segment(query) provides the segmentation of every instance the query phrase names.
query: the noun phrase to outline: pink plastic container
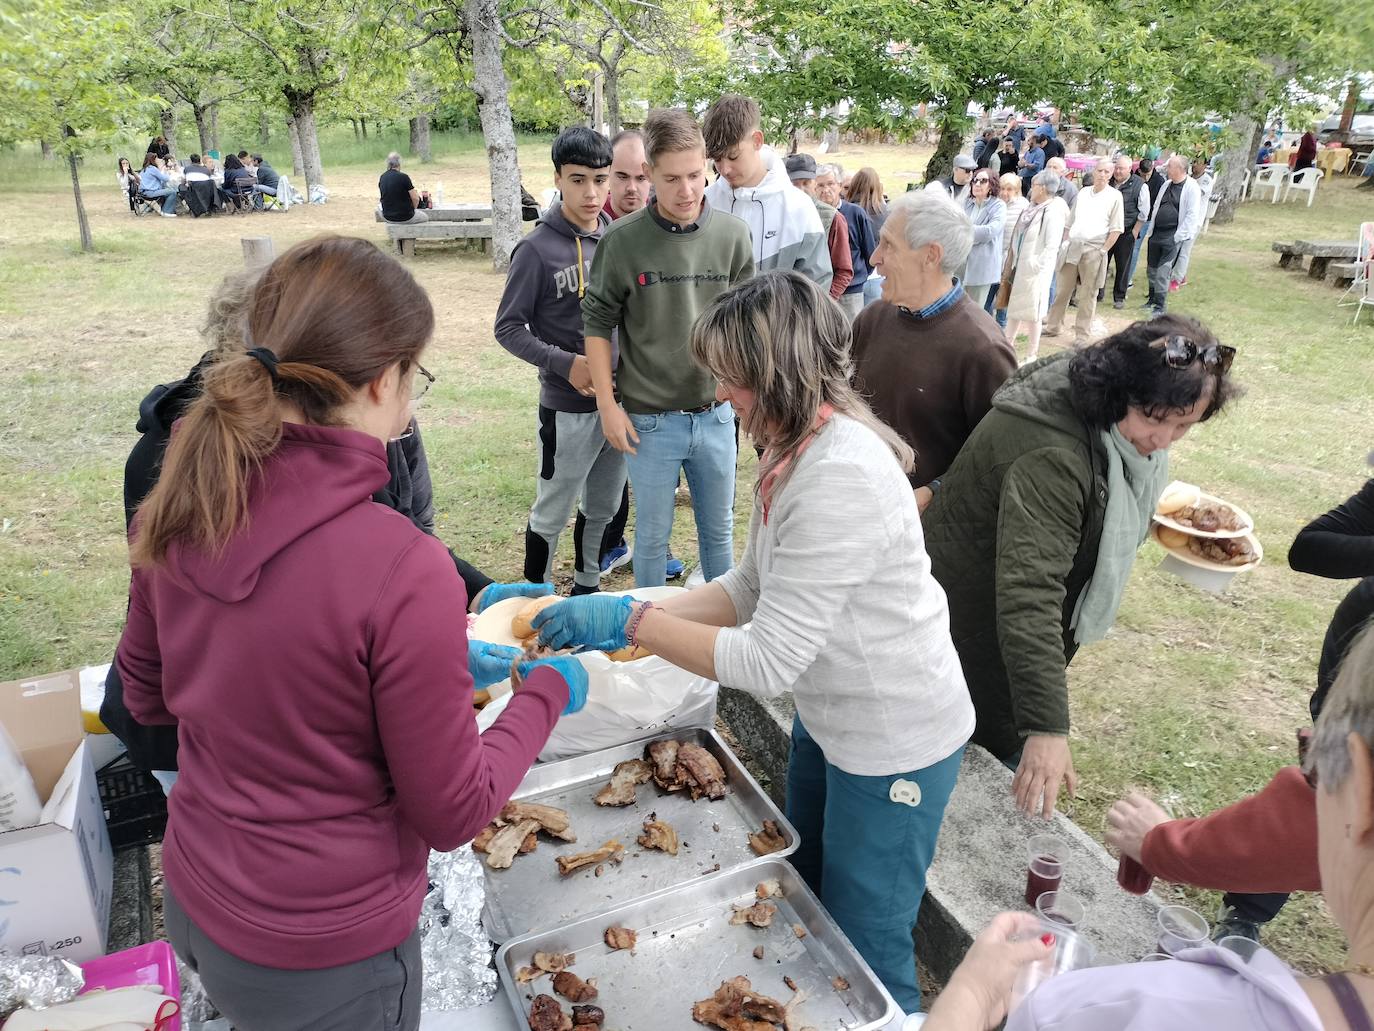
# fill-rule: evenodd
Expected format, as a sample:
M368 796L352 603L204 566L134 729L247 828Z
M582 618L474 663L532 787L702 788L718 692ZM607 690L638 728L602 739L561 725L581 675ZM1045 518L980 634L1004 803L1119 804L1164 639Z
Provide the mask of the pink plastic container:
M81 965L85 981L85 991L121 988L139 985L161 985L162 993L180 1002L180 981L173 949L167 941L157 941L92 960ZM179 1014L171 1018L166 1026L169 1031L180 1031L181 1023Z

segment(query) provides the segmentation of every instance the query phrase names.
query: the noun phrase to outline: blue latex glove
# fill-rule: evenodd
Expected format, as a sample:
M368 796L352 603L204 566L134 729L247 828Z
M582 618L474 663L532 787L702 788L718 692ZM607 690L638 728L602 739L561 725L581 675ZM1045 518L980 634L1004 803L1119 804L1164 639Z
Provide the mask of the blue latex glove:
M492 583L482 591L475 614L479 614L495 603L517 597L537 598L555 594L555 585L548 583L535 584L537 583L519 582L517 583Z
M631 614L632 600L628 597L597 593L570 598L547 607L537 614L531 626L539 633L540 643L554 649L583 646L606 651L619 650L627 645L625 626Z
M520 663L519 672L522 679L527 679L532 670L542 667L553 668L563 678L569 689L569 701L562 714L567 715L580 711L586 703L589 686L589 681L587 671L576 657L571 655L562 655Z
M474 680L474 690L484 689L501 682L509 677L512 663L524 654L521 648L498 645L478 640L468 640L468 669Z

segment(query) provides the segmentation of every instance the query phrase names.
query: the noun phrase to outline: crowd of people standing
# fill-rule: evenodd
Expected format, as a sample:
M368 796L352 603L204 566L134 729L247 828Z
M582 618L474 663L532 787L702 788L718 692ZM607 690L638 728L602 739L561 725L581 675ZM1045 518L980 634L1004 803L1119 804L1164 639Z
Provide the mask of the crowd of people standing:
M365 1012L380 1026L418 1027L418 919L428 851L466 844L508 800L559 719L586 704L588 673L568 649L642 647L685 671L765 697L790 691L796 701L785 808L801 839L792 861L904 1011L922 1007L911 938L941 822L969 740L1010 768L1015 805L1046 818L1075 786L1066 666L1109 632L1168 474L1170 446L1232 402L1234 351L1198 321L1159 309L1099 340L1079 310L1074 348L1022 365L991 312L1058 333L1074 292L1082 309L1146 231L1151 278L1191 237L1198 201L1180 159L1171 159L1157 196L1129 160L1101 161L1075 194L1052 163L1029 176L961 159L949 177L886 201L876 175L769 149L753 100L722 96L699 122L685 109L652 110L640 131L609 138L582 126L560 132L550 151L560 197L516 248L495 324L500 346L539 371L539 399L529 425L537 450L522 582L496 583L438 542L417 407L435 378L422 363L436 320L429 297L404 267L363 240L326 236L295 245L259 275L236 276L217 297L206 330L215 345L185 380L148 397L126 486L133 570L128 618L101 714L174 789L164 854L166 930L217 1006L238 1026L331 1026ZM1310 793L1334 887L1366 861L1374 826L1369 810L1374 662L1364 648L1321 715L1314 762L1324 789ZM1003 1017L1014 971L1050 947L1007 917L981 939L931 1017L931 1031L992 1027ZM678 484L687 480L705 584L657 604L598 589L632 487L636 586L665 583ZM574 590L534 618L546 658L467 639L468 617L505 598L547 596L559 538L575 510ZM1130 970L1061 982L1013 1027L1096 1027L1092 1005L1146 980ZM733 512L741 433L759 455L747 541L736 562ZM507 678L515 661L523 680L511 703L479 738L468 694ZM1244 971L1208 974L1219 998L1243 995ZM1186 959L1153 972L1198 991ZM1359 927L1365 909L1338 894L1339 915ZM1263 975L1287 987L1298 983L1276 958ZM1308 1009L1330 1008L1316 985Z

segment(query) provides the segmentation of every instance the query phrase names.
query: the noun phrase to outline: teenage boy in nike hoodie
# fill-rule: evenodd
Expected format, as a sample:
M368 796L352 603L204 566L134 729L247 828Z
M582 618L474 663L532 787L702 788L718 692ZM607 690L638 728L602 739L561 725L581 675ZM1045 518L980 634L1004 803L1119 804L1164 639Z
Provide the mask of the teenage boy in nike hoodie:
M609 193L612 147L602 134L581 126L567 129L556 138L552 148L555 182L562 196L515 249L495 325L495 337L506 350L539 369L540 393L538 412L539 461L535 498L526 528L524 574L532 583L550 582L559 536L580 497L574 532L574 595L599 591L603 538L620 505L627 478L626 459L604 437L585 351L581 308L594 253L608 219L602 210ZM612 369L617 362L613 340Z
M708 110L701 126L707 152L720 175L706 190L706 201L714 208L745 220L751 232L755 269L760 272L774 269L795 270L829 291L833 274L826 234L814 204L793 188L782 159L764 143L759 106L753 99L729 93L719 98Z

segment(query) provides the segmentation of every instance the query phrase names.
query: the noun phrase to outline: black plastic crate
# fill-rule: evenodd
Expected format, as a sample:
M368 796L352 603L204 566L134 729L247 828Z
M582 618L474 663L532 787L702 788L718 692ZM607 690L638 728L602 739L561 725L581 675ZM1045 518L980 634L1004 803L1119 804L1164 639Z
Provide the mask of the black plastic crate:
M167 818L167 798L156 779L135 767L126 756L122 756L97 771L97 783L112 846L115 852L159 842L163 839Z

